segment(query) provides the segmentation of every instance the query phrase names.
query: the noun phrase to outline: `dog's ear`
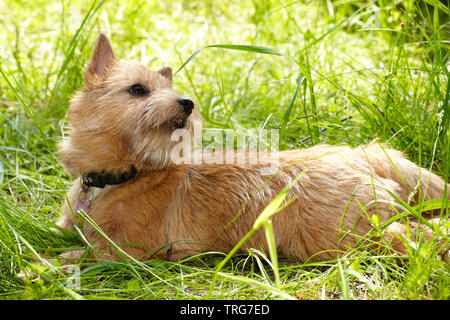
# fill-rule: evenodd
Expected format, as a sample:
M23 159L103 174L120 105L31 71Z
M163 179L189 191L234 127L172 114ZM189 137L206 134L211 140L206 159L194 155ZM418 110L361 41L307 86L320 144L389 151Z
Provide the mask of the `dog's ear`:
M171 82L173 81L172 69L170 67L166 66L158 70L159 73L166 78Z
M116 60L110 42L108 38L104 33L100 33L97 40L94 50L89 63L89 66L85 73L85 77L87 78L90 76L96 76L100 78L105 78L107 68Z

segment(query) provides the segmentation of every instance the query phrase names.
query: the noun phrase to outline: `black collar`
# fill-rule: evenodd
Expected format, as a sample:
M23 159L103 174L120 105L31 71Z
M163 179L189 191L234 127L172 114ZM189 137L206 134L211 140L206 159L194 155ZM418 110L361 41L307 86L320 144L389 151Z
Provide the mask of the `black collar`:
M93 186L94 187L103 188L107 185L114 185L124 183L136 177L137 171L136 167L132 164L129 171L125 172L113 173L105 172L104 169L101 173L95 172L91 172L86 175L82 175L81 178L82 183L85 187L89 187Z

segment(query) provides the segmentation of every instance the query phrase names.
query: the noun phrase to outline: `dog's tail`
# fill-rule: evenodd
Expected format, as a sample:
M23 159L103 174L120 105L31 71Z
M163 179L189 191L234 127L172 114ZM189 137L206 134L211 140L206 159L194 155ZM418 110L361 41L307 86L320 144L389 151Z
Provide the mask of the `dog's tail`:
M421 201L425 201L435 199L440 199L445 198L450 199L450 184L446 184L442 178L428 170L420 167L405 158L398 160L396 167L398 171L397 178L397 182L400 184L404 184L409 194L407 199L413 202L411 203L417 204Z
M400 197L412 207L430 200L436 199L435 203L429 203L422 208L424 212L420 212L420 219L408 219L408 222L402 221L391 223L384 231L383 235L385 240L389 242L393 249L403 254L407 254L408 248L415 245L414 243L421 238L425 241L437 239L438 243L437 247L438 253L444 259L448 259L449 244L448 229L445 225L448 221L448 216L450 204L450 184L446 183L442 178L428 170L420 167L414 163L405 158L401 152L390 149L382 149L390 161L384 161L378 162L380 166L379 170L380 174L397 182L402 191ZM374 147L377 145L372 145L369 147Z
M422 207L423 212L418 213L425 219L415 221L411 221L407 224L403 223L395 222L389 225L386 229L384 235L386 239L390 241L392 247L399 252L406 253L408 247L411 248L417 245L417 241L428 241L435 239L437 244L436 248L438 253L444 261L449 259L449 231L447 226L448 216L450 201L450 184L446 184L442 178L428 170L420 167L405 158L397 159L396 167L398 171L397 175L398 183L407 186L408 198L409 204L416 205L425 201L436 199L436 203ZM447 197L448 201L444 201Z
M407 159L400 151L390 149L376 143L373 143L368 145L365 151L370 161L371 166L377 175L383 178L395 181L400 188L400 192L399 196L404 200L413 205L418 204L422 201L437 199L441 199L445 197L450 198L450 184L446 184L442 178L428 170L420 167Z

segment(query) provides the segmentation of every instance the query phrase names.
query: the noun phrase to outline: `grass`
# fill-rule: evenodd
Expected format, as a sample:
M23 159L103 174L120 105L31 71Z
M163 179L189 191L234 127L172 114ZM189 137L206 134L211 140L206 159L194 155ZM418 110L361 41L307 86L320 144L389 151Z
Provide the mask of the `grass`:
M48 260L70 246L85 246L78 233L56 233L51 229L72 178L59 163L55 152L56 145L66 128L65 114L71 95L83 85L82 72L99 30L110 34L117 56L141 61L154 69L168 64L176 70L175 83L179 90L196 99L209 127L233 129L238 132L244 128L281 129L281 149L305 147L319 143L358 145L377 138L404 152L410 159L449 180L450 164L449 109L449 4L445 1L211 1L120 1L42 1L0 1L0 228L0 299L342 299L450 299L449 267L436 254L437 241L422 242L410 248L404 261L386 251L374 252L362 248L351 248L340 258L332 261L302 262L253 249L243 255L207 253L177 262L153 260L144 263L133 261L83 265L78 279L75 273L65 273L56 261ZM264 214L255 227L265 228L269 244L274 243L268 217L278 209L275 203ZM419 215L424 205L447 206L441 203L428 203L398 211L402 216ZM449 209L441 209L441 221L446 222Z

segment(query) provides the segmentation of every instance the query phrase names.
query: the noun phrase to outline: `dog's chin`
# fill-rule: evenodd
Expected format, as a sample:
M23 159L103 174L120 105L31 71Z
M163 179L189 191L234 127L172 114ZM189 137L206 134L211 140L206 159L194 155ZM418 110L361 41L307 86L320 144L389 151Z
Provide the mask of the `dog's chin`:
M179 118L175 118L170 120L170 124L174 130L184 128L186 120L187 119Z
M172 130L181 129L185 127L186 126L187 118L188 117L175 117L170 119L166 122L166 126Z

